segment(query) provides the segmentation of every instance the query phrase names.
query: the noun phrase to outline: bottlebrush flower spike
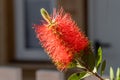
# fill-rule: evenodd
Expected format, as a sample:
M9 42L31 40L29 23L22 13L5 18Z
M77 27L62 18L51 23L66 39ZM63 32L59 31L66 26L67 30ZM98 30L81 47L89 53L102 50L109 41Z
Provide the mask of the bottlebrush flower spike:
M34 28L35 26L35 31L37 35L37 37L40 41L50 57L51 57L53 61L56 65L59 68L57 69L63 70L68 68L69 64L73 61L76 54L80 53L80 51L84 51L89 44L88 38L86 37L85 36L81 31L76 24L71 18L71 17L68 13L64 13L63 9L61 9L58 11L54 10L54 12L52 16L49 16L49 15L46 10L42 8L41 11L41 13L43 17L46 21L45 23L44 21L42 25L35 25Z

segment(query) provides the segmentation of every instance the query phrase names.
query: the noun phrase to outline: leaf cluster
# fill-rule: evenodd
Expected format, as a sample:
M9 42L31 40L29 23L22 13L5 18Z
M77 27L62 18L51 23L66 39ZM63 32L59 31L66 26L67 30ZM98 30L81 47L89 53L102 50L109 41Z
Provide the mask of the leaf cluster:
M86 54L82 56L82 57L79 61L79 59L76 60L77 66L78 67L82 69L82 71L78 73L77 71L77 73L73 73L68 79L69 80L80 80L86 77L96 74L100 68L100 74L102 75L104 72L106 65L106 61L104 60L103 62L102 57L102 51L101 47L98 49L98 53L96 54L94 54L91 50L90 48L88 51L89 52L86 56Z

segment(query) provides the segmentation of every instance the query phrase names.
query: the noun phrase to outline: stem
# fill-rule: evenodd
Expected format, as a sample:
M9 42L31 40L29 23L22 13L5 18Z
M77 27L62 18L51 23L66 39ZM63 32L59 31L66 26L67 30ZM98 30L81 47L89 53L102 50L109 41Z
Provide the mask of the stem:
M95 73L91 71L91 73L101 80L105 80L103 78L96 73Z
M87 68L85 69L88 71L101 80L105 80L103 78L96 73L95 73Z
M105 80L103 78L96 73L93 74L101 80Z
M88 71L101 80L105 80L103 78L96 73L92 72L94 71L89 70L89 68L85 67L87 71Z
M103 78L96 73L95 73L91 71L87 68L86 70L88 71L101 80L105 80Z
M103 78L96 73L95 73L88 68L88 67L83 64L82 64L85 70L89 72L98 78L100 79L98 80L105 80ZM80 65L79 61L77 60L76 60L78 63Z

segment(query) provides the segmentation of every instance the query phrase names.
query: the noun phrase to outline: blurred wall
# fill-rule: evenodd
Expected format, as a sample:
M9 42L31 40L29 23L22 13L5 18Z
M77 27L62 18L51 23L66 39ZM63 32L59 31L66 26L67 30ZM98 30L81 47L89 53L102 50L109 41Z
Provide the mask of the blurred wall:
M5 64L3 63L7 60L5 60L6 46L6 28L5 25L6 27L5 23L6 19L5 16L6 18L5 13L5 0L0 0L0 64Z
M14 29L14 24L13 26L14 22L13 18L14 20L13 14L14 16L13 11L13 0L8 0L10 1L6 0L0 0L1 1L0 4L1 7L0 12L1 12L0 15L1 16L0 19L1 26L0 27L0 31L1 29L0 34L1 32L0 37L0 50L1 48L0 53L1 57L0 55L1 62L0 60L1 64L5 64L9 62L12 57L13 59L12 55L13 57L14 49L14 43L13 45L14 41L14 34L13 36Z

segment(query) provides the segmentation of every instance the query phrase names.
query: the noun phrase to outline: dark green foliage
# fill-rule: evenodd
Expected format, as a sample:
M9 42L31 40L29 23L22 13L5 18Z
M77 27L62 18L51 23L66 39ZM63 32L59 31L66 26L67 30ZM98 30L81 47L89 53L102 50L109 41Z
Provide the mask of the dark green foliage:
M82 72L78 73L74 73L67 79L70 80L80 80L86 77L90 76L91 75L87 73L89 72Z
M89 54L83 56L83 58L82 58L84 62L84 66L91 71L93 71L93 70L95 66L95 55L93 53L89 53Z
M100 72L101 76L102 76L105 70L106 65L106 61L104 60L102 63Z

